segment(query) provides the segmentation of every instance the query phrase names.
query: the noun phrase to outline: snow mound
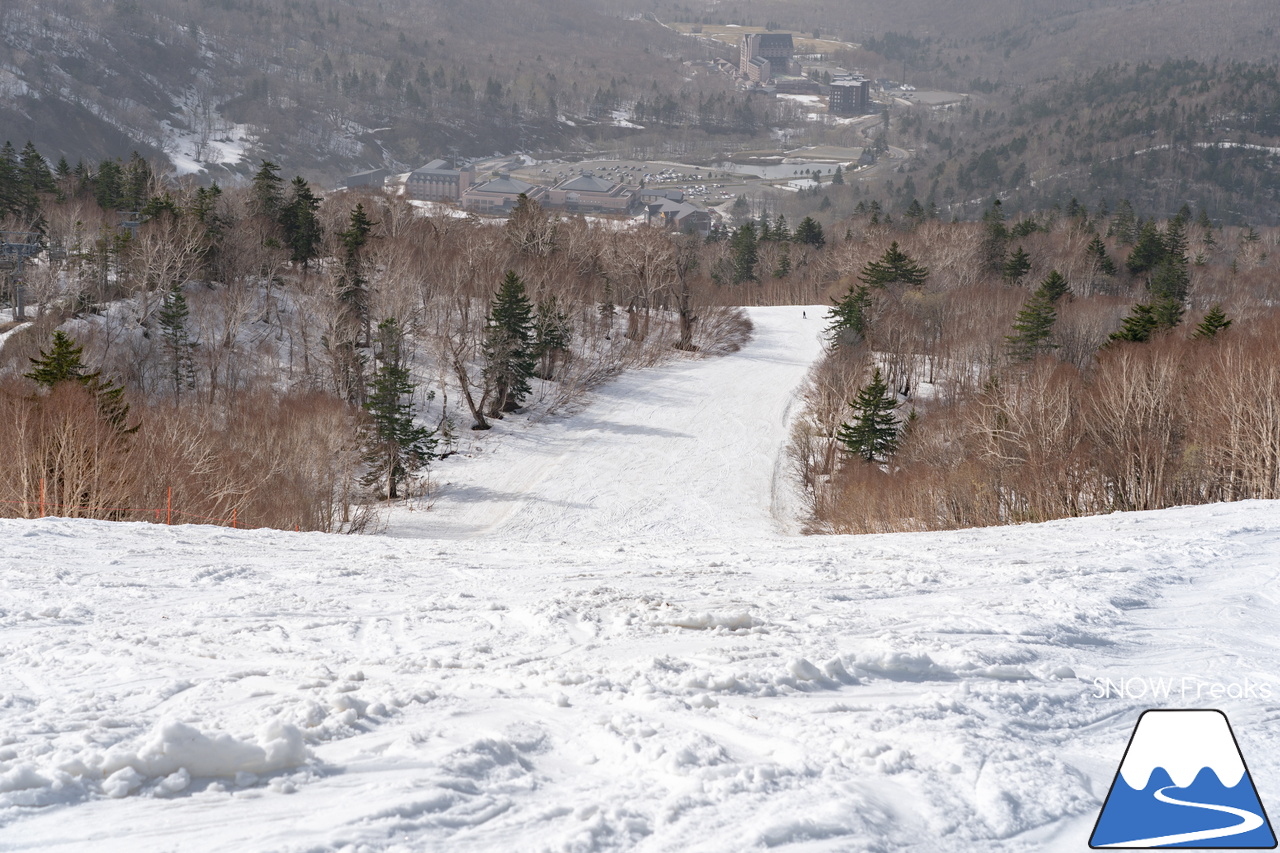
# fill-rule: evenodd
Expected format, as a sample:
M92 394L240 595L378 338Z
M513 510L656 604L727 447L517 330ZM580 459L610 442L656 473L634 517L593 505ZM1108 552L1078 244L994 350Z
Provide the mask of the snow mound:
M712 630L720 628L730 631L747 630L763 626L763 621L744 612L735 612L717 613L703 612L701 613L684 613L657 619L654 624L665 625L695 630Z
M291 724L273 720L258 730L255 742L241 740L225 733L208 735L185 723L174 721L162 721L137 748L115 746L105 754L101 770L108 778L128 767L148 778L167 777L182 770L197 778L235 777L239 773L267 774L297 768L310 757L300 730Z

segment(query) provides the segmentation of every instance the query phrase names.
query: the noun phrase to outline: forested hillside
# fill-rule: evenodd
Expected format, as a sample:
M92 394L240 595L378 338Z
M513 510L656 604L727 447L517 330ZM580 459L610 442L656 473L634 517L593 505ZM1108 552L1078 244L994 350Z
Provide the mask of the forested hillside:
M1225 500L1280 497L1280 355L1277 351L1276 254L1280 231L1219 227L1205 214L1186 209L1167 221L1142 220L1125 200L1110 214L1075 207L1069 212L1007 220L998 202L986 208L982 223L867 225L876 213L855 220L838 251L850 253L828 319L828 356L812 376L791 448L808 491L819 530L874 532L979 526Z
M707 57L707 49L650 21L627 19L585 0L482 0L466 4L401 0L221 0L215 3L175 0L97 2L93 0L13 0L0 7L0 126L19 146L29 138L54 159L125 157L135 148L150 159L163 153L188 169L238 163L243 151L293 162L297 169L330 180L361 167L411 168L441 154L486 155L501 151L587 144L619 132L613 110L641 99L672 99L683 111L696 112L698 103L726 129L740 129L742 113L725 77L684 65L684 60Z

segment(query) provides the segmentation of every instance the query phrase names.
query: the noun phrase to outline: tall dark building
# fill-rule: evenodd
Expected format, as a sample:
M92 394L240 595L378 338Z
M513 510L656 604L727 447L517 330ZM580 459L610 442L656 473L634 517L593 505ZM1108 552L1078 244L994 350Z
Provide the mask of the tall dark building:
M870 81L862 78L855 78L844 80L835 80L830 85L828 108L829 114L840 115L861 115L870 111Z

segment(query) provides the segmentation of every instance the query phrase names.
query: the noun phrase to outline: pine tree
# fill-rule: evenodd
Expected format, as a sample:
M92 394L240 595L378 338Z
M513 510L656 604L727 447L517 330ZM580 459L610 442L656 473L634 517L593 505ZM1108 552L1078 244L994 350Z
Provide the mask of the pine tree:
M863 283L855 286L851 285L845 295L837 300L833 298L833 306L827 311L827 318L831 321L824 333L829 337L833 348L852 345L864 339L869 326L871 303L870 288Z
M104 211L123 209L125 202L123 191L124 172L122 168L118 162L111 160L103 160L99 165L97 173L92 179L94 199Z
M1185 313L1185 305L1183 300L1171 297L1163 297L1155 300L1152 304L1152 316L1156 323L1156 331L1172 329L1180 324Z
M317 213L320 201L303 178L298 175L291 184L292 192L288 202L281 208L279 221L284 234L284 240L291 253L291 261L306 266L318 256L322 235L322 230Z
M365 338L368 338L369 330L367 282L364 273L361 251L368 241L374 224L369 218L360 202L350 213L349 227L339 235L344 252L344 272L339 297L365 331Z
M121 194L119 202L121 209L129 211L139 211L149 202L149 194L153 181L153 173L150 166L136 150L131 155L129 162L123 167L121 175Z
M1031 263L1029 256L1022 247L1018 246L1005 262L1002 269L1002 277L1010 283L1016 285L1030 271Z
M773 277L777 279L785 278L790 275L792 268L792 264L790 254L789 243L783 242L779 247L777 263L773 272Z
M907 209L905 215L908 220L916 225L922 222L926 217L926 212L917 199L913 197L911 202Z
M785 216L780 213L776 218L773 225L772 234L773 239L784 243L792 239L792 236Z
M557 362L567 354L572 335L572 325L568 315L560 309L556 296L552 295L546 299L539 301L533 327L533 341L532 356L538 363L537 376L544 380L553 380Z
M1129 342L1140 343L1149 341L1152 336L1160 327L1160 322L1156 317L1154 308L1151 304L1139 303L1134 306L1130 315L1123 319L1121 329L1111 334L1108 339L1111 342Z
M1225 330L1231 326L1232 320L1226 317L1219 304L1215 304L1197 326L1192 336L1192 339L1211 340L1220 332Z
M730 246L733 252L733 271L732 280L734 284L757 280L755 268L758 260L757 237L755 223L748 220L736 229L730 242Z
M894 411L898 404L881 375L880 369L875 368L871 382L860 390L850 405L854 412L853 420L841 424L835 438L846 452L860 456L869 463L884 460L896 450L898 441L898 426Z
M284 198L284 179L279 176L280 166L268 160L261 160L261 166L252 179L252 193L257 214L274 222L278 220Z
M61 331L54 331L52 338L52 346L49 352L41 350L39 358L30 358L33 368L23 376L50 390L59 383L69 381L78 383L87 390L95 399L99 415L122 434L132 434L138 430L138 425L126 428L129 406L123 399L124 388L101 378L101 371L87 372L82 357L82 347L75 344L74 340Z
M890 284L899 282L914 286L922 285L927 279L928 269L917 263L899 249L899 245L895 240L878 261L867 262L858 278L871 287L885 287Z
M793 240L798 243L818 247L825 245L825 237L821 224L811 217L806 216L801 222L794 233Z
M158 315L162 346L169 364L175 400L179 399L182 387L194 388L194 363L192 354L195 346L188 335L187 324L190 312L181 285L175 283L163 300Z
M1070 286L1064 277L1054 268L1039 285L1038 292L1042 293L1051 303L1056 303L1064 296L1070 294Z
M1013 326L1014 334L1006 337L1006 351L1010 359L1015 362L1026 362L1032 360L1036 355L1057 347L1050 342L1053 326L1056 320L1056 313L1053 302L1043 287L1038 289L1024 305L1016 317Z
M1147 221L1139 231L1137 240L1126 262L1129 272L1134 275L1139 275L1153 269L1166 259L1167 255L1166 245L1163 237L1157 229L1154 221Z
M376 356L379 365L372 379L365 407L371 421L365 435L363 459L370 468L363 481L365 485L385 484L385 495L390 501L399 498L399 488L408 478L429 464L434 455L436 441L433 430L414 424L412 397L415 387L403 353L403 335L396 320L390 318L379 323L377 330L378 351Z
M998 274L1002 272L1006 258L1009 235L1001 201L995 198L983 217L983 239L980 251L983 265L987 271Z
M33 368L23 376L46 388L51 388L59 382L74 381L84 384L87 374L82 358L83 347L79 346L63 331L54 331L52 338L52 347L47 353L41 349L39 358L30 358Z
M843 168L838 164L833 174L831 183L835 185L843 185L845 182L843 174Z
M56 189L55 182L46 162L32 142L28 141L19 157L21 178L27 199L25 213L32 219L39 213L39 195L53 193Z
M758 234L758 242L769 242L775 239L772 233L768 216L766 211L761 213L757 226Z
M1188 295L1190 284L1190 272L1185 258L1176 258L1170 257L1161 262L1153 271L1147 288L1155 297L1183 303Z
M1138 234L1137 220L1132 206L1128 199L1124 199L1119 204L1115 215L1110 222L1107 236L1113 236L1123 245L1132 245L1137 238Z
M6 142L0 150L0 219L20 213L24 206L24 190L17 153L11 143Z
M1117 269L1114 262L1109 256L1104 243L1100 236L1095 233L1093 238L1086 248L1087 253L1093 258L1096 265L1097 271L1108 277L1116 275Z
M483 340L483 353L485 361L484 375L492 396L489 413L490 417L500 417L503 412L514 411L531 391L529 379L534 373L533 340L533 311L522 280L514 271L508 271L491 305Z

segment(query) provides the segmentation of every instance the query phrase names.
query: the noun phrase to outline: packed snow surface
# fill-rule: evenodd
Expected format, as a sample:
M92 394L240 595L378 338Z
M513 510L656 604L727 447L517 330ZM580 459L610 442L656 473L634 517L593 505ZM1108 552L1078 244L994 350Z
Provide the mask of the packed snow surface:
M1147 707L1222 708L1228 715L1264 805L1280 794L1280 651L1277 647L1280 504L1253 502L950 533L854 537L799 537L782 452L793 391L818 350L821 308L753 309L756 339L739 353L632 373L593 393L577 412L532 423L517 414L436 469L438 496L392 517L387 535L358 537L49 519L0 522L0 851L742 851L1082 851L1140 712Z

